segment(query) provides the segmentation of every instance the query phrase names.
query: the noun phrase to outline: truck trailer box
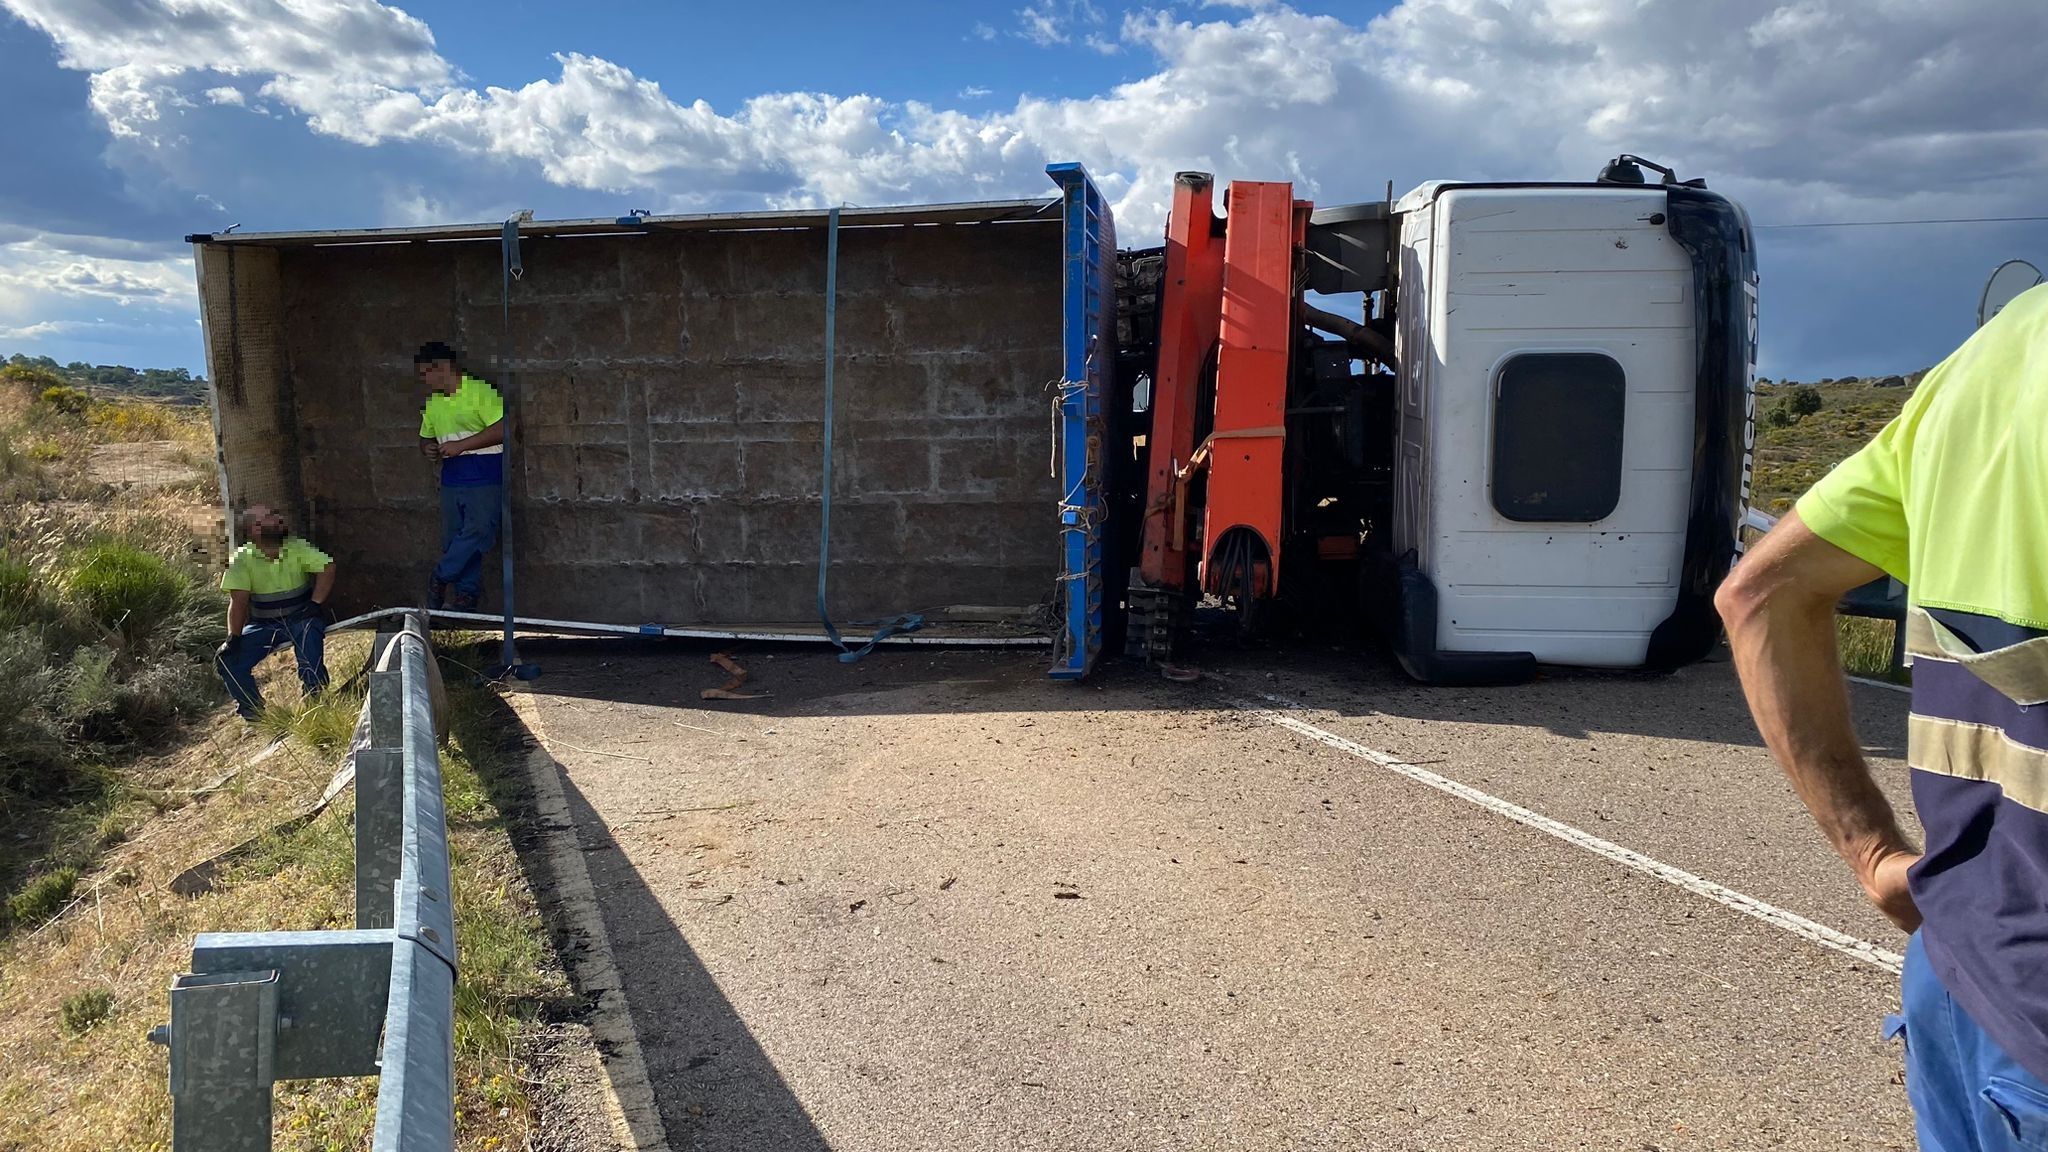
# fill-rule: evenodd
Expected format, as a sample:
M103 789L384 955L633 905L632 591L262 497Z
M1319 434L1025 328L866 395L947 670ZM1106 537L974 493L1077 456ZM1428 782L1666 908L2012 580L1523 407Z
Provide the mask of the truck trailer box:
M824 466L827 212L800 211L511 224L441 228L193 236L223 491L231 516L253 503L273 505L338 562L334 606L343 614L422 603L441 543L437 464L419 451L423 387L412 363L421 344L442 340L507 396L513 434L507 457L518 616L617 625L758 626L816 622ZM1057 199L843 211L837 217L835 403L830 550L831 613L852 620L961 604L1025 607L1055 600L1061 562L1060 485L1051 473L1056 386L1063 376L1062 213ZM487 560L486 609L499 606L499 556Z

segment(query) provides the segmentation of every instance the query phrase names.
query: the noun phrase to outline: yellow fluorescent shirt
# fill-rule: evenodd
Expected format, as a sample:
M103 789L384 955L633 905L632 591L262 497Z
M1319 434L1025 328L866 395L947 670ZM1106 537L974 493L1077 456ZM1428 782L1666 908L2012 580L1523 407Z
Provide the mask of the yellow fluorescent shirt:
M426 400L422 414L421 437L442 442L463 438L481 431L500 421L504 413L502 397L487 381L465 375L454 394L433 393Z
M248 592L265 595L296 590L332 563L331 557L301 538L289 535L280 547L278 556L274 561L253 544L244 544L235 552L221 581L223 590Z
M1927 376L1896 418L1869 444L1818 481L1796 504L1799 516L1816 534L1907 583L1916 605L1989 615L2031 628L2048 629L2048 285L2025 292Z

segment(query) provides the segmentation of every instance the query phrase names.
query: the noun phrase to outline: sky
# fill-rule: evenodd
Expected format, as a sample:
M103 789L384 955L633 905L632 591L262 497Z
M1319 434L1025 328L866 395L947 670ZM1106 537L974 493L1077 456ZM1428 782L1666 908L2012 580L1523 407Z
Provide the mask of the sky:
M1175 171L1295 182L1298 195L1329 204L1367 200L1429 180L1589 179L1617 152L1645 154L1742 201L1759 225L2048 215L2048 86L2039 81L2048 2L2020 0L1420 0L1347 4L1257 0L820 3L623 0L0 0L0 352L204 372L187 234L487 221L526 207L547 218L1047 195L1046 163L1082 160L1111 199L1125 246L1158 243ZM1911 371L1935 362L1969 334L1985 276L2009 257L2048 267L2048 221L1760 230L1762 374L1803 379Z

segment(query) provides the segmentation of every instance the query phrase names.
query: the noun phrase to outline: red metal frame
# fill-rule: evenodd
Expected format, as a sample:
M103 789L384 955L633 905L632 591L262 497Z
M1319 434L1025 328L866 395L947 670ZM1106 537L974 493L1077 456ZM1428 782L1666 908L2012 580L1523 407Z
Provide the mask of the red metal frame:
M1290 183L1238 181L1228 188L1214 429L1207 445L1210 457L1203 544L1205 589L1218 595L1238 591L1221 586L1227 575L1214 563L1216 547L1232 529L1248 529L1265 545L1265 563L1254 568L1251 591L1260 599L1272 598L1278 586L1280 541L1284 538L1285 412L1298 297L1294 284L1298 254L1305 235L1309 204L1294 200Z
M1159 307L1158 361L1152 391L1146 507L1140 568L1141 583L1154 588L1186 589L1192 576L1187 545L1190 513L1185 498L1187 477L1194 469L1196 404L1204 363L1216 341L1220 320L1224 251L1221 222L1214 213L1212 179L1208 173L1184 172L1177 175L1167 235L1164 276Z

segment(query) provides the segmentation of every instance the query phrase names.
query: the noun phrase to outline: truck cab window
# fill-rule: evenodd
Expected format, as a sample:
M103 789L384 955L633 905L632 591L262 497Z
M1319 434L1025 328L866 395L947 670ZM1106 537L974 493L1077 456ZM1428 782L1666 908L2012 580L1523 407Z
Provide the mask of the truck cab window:
M1500 369L1496 385L1491 487L1493 507L1506 519L1522 522L1589 523L1608 517L1618 505L1622 470L1626 385L1624 370L1613 358L1597 353L1529 353L1512 357Z

